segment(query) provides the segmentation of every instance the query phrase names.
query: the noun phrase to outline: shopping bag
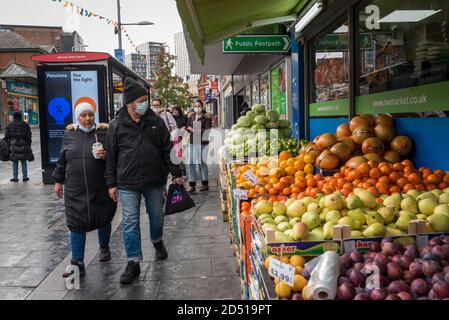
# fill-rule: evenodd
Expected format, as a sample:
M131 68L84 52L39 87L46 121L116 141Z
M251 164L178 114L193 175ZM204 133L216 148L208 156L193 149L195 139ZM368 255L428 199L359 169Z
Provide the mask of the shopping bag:
M0 161L8 161L10 160L9 155L10 157L10 148L9 141L5 138L1 139L0 140Z
M184 186L176 184L171 184L169 187L168 193L166 201L165 215L169 215L181 212L195 207L195 203L194 202L185 189Z

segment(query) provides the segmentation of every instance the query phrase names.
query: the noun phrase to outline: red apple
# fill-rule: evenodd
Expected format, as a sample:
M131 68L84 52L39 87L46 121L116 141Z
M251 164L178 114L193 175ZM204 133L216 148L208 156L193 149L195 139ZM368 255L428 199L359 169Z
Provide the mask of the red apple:
M445 282L441 281L437 281L433 286L433 290L437 298L441 299L448 298L449 298L449 284Z
M401 292L396 295L402 300L413 300L413 298L411 294L407 292Z
M423 274L422 269L421 262L417 261L415 261L411 263L409 267L409 270L412 275L412 276L417 277L421 276Z
M388 294L387 290L385 288L381 288L379 289L373 289L370 294L371 301L372 300L385 300Z

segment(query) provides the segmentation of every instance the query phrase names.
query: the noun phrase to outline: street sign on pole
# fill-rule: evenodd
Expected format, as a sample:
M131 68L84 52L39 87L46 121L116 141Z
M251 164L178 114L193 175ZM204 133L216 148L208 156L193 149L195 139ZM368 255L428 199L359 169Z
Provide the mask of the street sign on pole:
M222 44L223 46L223 53L286 53L290 51L291 43L288 35L240 35L224 39Z
M124 56L125 54L123 49L115 49L114 54L116 59L120 61L120 62L124 64L125 63L124 60Z

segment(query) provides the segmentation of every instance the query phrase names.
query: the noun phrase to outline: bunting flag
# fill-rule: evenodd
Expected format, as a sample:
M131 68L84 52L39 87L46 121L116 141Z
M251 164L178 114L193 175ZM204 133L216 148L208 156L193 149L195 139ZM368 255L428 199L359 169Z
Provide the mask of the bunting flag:
M107 24L113 27L117 27L119 24L117 21L110 19L95 13L79 6L78 5L66 0L52 0L50 1L60 3L62 4L64 8L71 8L73 13L76 9L76 13L84 17L88 17L88 18L92 17L97 18L100 20L105 20ZM130 36L126 29L122 26L121 27L122 31L124 32L125 36L133 47L134 47L137 53L140 53Z

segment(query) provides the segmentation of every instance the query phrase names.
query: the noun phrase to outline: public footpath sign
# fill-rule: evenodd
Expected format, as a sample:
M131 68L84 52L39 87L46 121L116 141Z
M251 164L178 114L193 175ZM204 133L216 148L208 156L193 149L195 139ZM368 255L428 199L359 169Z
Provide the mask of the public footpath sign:
M241 35L232 37L223 40L223 53L288 53L291 47L291 43L288 35Z

